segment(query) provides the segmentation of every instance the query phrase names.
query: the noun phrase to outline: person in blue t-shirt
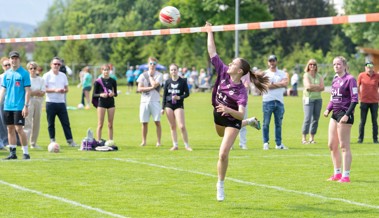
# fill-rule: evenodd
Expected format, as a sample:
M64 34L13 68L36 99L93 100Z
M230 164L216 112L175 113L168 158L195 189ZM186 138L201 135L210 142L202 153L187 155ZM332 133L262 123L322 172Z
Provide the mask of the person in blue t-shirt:
M133 92L134 83L135 79L134 72L134 67L132 66L130 66L129 70L127 70L125 74L126 76L128 91L127 90L126 94L129 94Z
M3 78L2 85L0 93L0 101L4 101L4 119L7 126L8 134L8 138L10 150L10 155L4 160L17 159L16 150L16 131L19 136L23 151L23 159L30 159L27 142L27 137L23 129L24 123L29 111L28 111L30 96L30 89L31 83L29 73L24 68L20 66L20 54L16 51L11 51L9 54L9 61L12 67L6 71Z

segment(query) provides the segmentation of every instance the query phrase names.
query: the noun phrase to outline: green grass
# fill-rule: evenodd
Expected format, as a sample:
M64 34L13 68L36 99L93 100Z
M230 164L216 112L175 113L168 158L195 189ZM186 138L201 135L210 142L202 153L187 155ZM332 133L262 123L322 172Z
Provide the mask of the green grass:
M376 186L379 182L378 167L378 146L371 143L371 122L369 116L366 128L366 144L355 144L358 135L359 107L355 111L356 121L352 130L352 145L353 161L350 184L341 184L326 181L333 169L327 146L327 127L329 118L321 117L319 130L316 137L317 145L301 145L301 128L303 117L301 97L286 97L283 130L283 142L290 150L276 150L262 151L262 133L252 128L248 129L248 150L240 150L237 143L231 153L225 186L226 190L226 201L217 203L215 187L217 179L216 165L218 157L218 149L221 141L214 129L210 93L194 93L185 101L186 123L193 152L188 152L183 149L183 141L179 140L180 150L173 152L169 151L171 144L170 132L166 117L162 118L163 135L162 140L163 147L156 148L155 126L150 122L147 147L140 147L141 137L141 126L138 119L139 94L125 95L126 87L119 87L123 91L116 100L115 133L115 141L120 148L119 152L84 152L67 146L58 120L57 123L57 139L61 146L61 153L56 154L48 153L46 149L48 142L47 124L44 111L42 120L39 145L43 146L44 150L31 150L31 161L1 161L0 182L0 191L2 202L0 217L182 217L375 217L379 217L379 192ZM96 111L92 110L70 110L69 114L74 137L78 144L85 135L88 128L96 129L97 122ZM255 115L262 121L261 97L251 96L249 100L249 116ZM68 96L69 105L78 105L80 97L80 90L72 86ZM271 143L274 144L274 132L272 119L270 133ZM324 111L329 94L324 92ZM6 157L8 152L0 151L0 158ZM107 138L107 128L103 129L103 138ZM21 148L17 153L21 157Z

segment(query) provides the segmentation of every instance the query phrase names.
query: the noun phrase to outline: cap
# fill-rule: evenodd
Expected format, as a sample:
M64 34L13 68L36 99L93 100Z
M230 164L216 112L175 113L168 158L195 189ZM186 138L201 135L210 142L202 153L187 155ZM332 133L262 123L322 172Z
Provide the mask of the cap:
M374 66L372 62L371 61L367 61L365 64L365 66L369 67L373 67Z
M15 57L20 57L19 53L16 51L11 51L9 54L9 56L10 58Z
M271 55L268 57L268 61L273 60L277 61L277 57L275 55Z

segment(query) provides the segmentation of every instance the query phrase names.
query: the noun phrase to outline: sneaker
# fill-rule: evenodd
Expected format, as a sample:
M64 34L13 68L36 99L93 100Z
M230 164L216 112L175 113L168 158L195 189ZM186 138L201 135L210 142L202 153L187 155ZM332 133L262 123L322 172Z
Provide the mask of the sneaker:
M188 151L192 151L192 148L188 146L187 146L184 148Z
M90 108L90 106L88 104L86 107L85 105L85 110L89 110Z
M28 154L23 154L23 159L26 160L30 159L30 155Z
M9 156L3 159L4 160L8 160L17 159L17 155L15 154L10 154Z
M32 150L33 149L37 149L40 150L42 148L40 146L36 145L31 145Z
M342 178L342 174L340 173L338 174L333 175L326 181L338 181Z
M379 144L379 141L377 140L373 140L374 145L375 144Z
M263 150L269 150L269 144L268 143L264 143L263 146Z
M250 125L252 127L256 128L258 130L262 129L261 128L260 123L261 122L256 119L258 118L252 117L247 119L246 120L248 125Z
M173 151L178 150L178 147L177 146L173 146L170 150Z
M337 181L340 183L350 183L350 181L349 177L343 177Z
M360 144L364 143L363 142L363 139L358 139L357 143Z
M243 150L248 150L247 146L245 145L240 145L239 147Z
M286 150L289 148L287 147L282 144L280 145L276 145L276 149L282 150Z
M220 185L217 183L216 188L217 186L217 201L223 201L225 197L224 191L224 187Z
M72 147L77 147L78 146L74 141L70 141L69 143L68 141L68 145Z

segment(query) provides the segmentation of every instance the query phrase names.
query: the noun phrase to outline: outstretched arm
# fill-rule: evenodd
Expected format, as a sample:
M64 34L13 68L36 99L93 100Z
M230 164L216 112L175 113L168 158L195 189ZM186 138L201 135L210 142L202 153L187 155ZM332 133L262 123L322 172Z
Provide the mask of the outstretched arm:
M208 33L207 44L208 51L210 58L211 58L215 56L216 56L217 52L216 54L216 48L214 40L213 33L211 29L212 24L208 22L207 21L205 26L207 29L207 35Z

